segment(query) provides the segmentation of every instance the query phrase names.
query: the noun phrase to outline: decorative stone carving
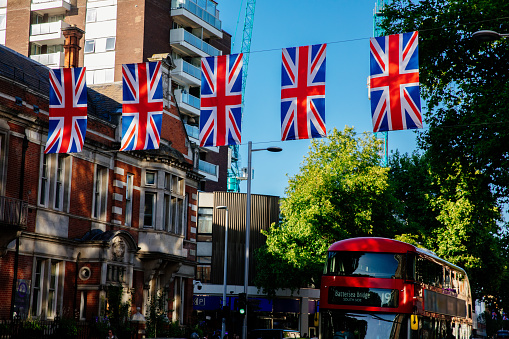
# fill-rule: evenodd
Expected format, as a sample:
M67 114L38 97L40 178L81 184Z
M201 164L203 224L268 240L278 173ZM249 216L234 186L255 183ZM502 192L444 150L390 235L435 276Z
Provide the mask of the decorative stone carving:
M112 260L115 261L124 261L124 257L125 253L126 245L123 239L119 237L116 237L116 238L112 240Z

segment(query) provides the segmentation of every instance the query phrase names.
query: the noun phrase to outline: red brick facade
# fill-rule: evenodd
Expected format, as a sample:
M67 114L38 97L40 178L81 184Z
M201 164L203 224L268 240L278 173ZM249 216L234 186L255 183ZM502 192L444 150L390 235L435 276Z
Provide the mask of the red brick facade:
M4 220L0 222L0 228L17 227L21 230L17 279L28 285L29 290L22 304L15 305L18 315L38 317L43 319L77 314L83 319L89 320L99 315L105 307L106 290L109 285L123 286L126 300L131 300L133 314L138 306L145 312L148 298L163 289L171 293L169 300L183 300L183 305L169 314L169 318L187 324L192 314L193 281L196 262L197 191L201 177L193 166L193 150L187 141L184 127L174 106L165 100L161 149L157 151L119 152L119 118L103 119L104 113L112 113L99 104L89 103L88 127L83 152L65 155L47 154L45 163L43 153L48 131L48 100L44 75L48 70L41 69L42 87L0 75L0 198L18 198L21 189L23 202L29 203L25 226L13 225ZM9 318L14 267L14 236L3 245L9 248L0 259L0 319ZM32 61L15 54L1 45L0 52L9 54L12 58L1 60L21 69L34 69L41 66L28 67ZM147 226L146 205L149 196L155 196L155 214ZM181 192L173 191L165 185L170 179L183 180L185 189ZM28 147L25 154L24 182L21 188L23 138L28 136ZM148 185L145 178L147 172L155 173L158 179L154 185ZM130 209L127 198L128 175L133 177ZM173 222L166 213L171 206L175 214ZM132 221L129 225L125 220L129 209ZM166 205L171 198L182 204ZM64 174L57 178L57 168ZM44 166L47 166L47 174L42 175ZM48 296L55 290L53 299Z

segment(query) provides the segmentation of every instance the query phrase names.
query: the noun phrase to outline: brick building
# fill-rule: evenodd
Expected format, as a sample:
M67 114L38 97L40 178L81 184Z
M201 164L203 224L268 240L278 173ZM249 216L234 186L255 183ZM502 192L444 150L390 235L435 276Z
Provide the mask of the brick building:
M0 287L0 319L10 318L12 309L18 316L52 320L56 315L91 320L106 308L108 286L122 286L124 300L131 300L133 313L137 306L145 313L148 300L163 290L168 294L170 301L167 306L169 319L187 325L192 315L192 299L196 262L197 194L203 176L198 172L197 151L189 141L179 112L174 104L171 89L171 59L163 58L164 108L160 150L119 152L121 132L121 83L89 86L87 134L82 152L65 154L44 154L48 131L48 68L0 44Z
M0 43L48 67L55 68L64 66L64 36L61 30L74 25L85 33L80 43L79 65L87 68L87 85L104 85L122 81L122 64L145 62L155 54L170 54L176 66L172 71L171 93L176 99L169 104L174 112L178 106L190 142L197 144L200 109L200 57L230 54L231 36L223 30L216 1L210 0L62 0L0 0ZM204 176L199 189L210 192L227 190L227 167L231 160L231 154L226 147L217 148L198 148L198 172Z

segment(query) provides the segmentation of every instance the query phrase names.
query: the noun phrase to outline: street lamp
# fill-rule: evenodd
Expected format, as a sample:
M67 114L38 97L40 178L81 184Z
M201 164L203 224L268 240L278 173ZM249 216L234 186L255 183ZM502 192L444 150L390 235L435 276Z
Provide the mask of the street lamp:
M226 303L227 281L227 261L228 239L228 210L227 206L217 206L216 209L223 209L226 211L225 232L225 236L224 240L225 244L224 249L224 258L223 281L223 289L222 312L222 322L221 335L221 339L224 339L225 335L225 321L226 323L225 314Z
M479 41L485 42L490 41L494 41L499 39L505 37L509 36L509 33L499 33L494 31L488 30L482 30L472 33L472 37Z
M244 283L244 291L247 299L248 293L249 260L250 227L251 215L251 186L252 164L251 165L252 152L259 151L280 152L283 150L279 147L271 147L259 149L252 149L252 143L250 140L248 143L248 158L247 183L246 206L246 221L245 244L245 260ZM247 339L247 323L248 307L246 307L246 312L244 316L243 324L242 339Z

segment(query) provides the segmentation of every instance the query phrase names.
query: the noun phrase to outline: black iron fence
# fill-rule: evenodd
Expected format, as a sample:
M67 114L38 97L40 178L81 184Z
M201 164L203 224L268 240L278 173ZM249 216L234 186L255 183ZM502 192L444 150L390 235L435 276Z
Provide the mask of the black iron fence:
M90 322L84 321L76 321L72 319L61 319L57 318L54 320L0 320L0 339L87 339L105 339L109 328L102 326L98 326L95 321ZM141 333L142 325L137 322L128 322L123 327L118 329L120 333L115 333L115 337L121 339L135 339L141 336L137 333Z

